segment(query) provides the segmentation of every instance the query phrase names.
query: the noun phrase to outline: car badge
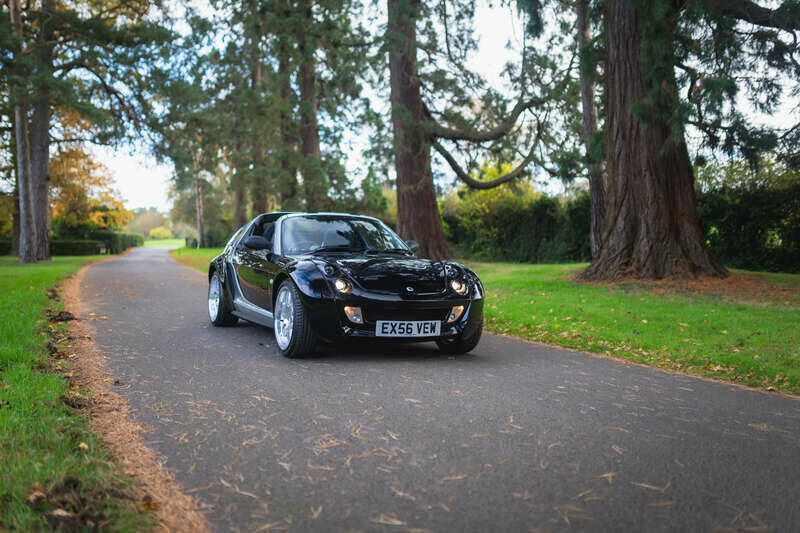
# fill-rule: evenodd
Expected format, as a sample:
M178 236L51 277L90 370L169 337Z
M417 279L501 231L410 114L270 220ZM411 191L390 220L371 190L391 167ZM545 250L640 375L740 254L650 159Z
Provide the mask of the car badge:
M405 287L405 290L410 293L414 292L414 288L410 286L406 286L408 287Z

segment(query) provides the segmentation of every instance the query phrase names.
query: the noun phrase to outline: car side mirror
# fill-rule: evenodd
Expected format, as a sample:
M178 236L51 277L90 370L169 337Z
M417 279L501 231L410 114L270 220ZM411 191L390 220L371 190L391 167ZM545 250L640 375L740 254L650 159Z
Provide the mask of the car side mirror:
M409 240L405 241L406 246L414 253L419 249L419 245L416 241L412 240Z
M248 248L254 250L271 250L272 246L271 241L262 236L258 235L253 235L245 238L243 244Z

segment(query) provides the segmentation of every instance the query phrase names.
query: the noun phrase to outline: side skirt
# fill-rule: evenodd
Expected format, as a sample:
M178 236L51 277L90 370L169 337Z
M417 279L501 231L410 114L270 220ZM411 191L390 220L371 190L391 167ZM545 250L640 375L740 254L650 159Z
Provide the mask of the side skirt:
M273 313L265 310L248 301L244 296L239 285L233 265L226 265L229 273L229 279L231 280L233 292L233 303L234 309L232 312L235 316L260 325L271 328L273 327Z

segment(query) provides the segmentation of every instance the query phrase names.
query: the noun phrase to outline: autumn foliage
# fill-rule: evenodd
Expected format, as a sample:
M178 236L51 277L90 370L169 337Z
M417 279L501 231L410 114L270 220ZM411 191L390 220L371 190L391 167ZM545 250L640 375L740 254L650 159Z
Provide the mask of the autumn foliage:
M107 168L93 160L91 156L81 145L60 149L51 157L50 166L52 183L51 196L52 222L54 234L59 237L76 236L83 236L92 231L100 229L121 229L133 218L133 213L125 208L120 194L114 187L114 181Z

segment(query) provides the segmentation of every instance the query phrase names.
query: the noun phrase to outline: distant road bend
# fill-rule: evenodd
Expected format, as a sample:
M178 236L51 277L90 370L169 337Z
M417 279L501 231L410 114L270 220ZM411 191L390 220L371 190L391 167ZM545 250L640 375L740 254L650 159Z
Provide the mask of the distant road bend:
M800 403L796 399L668 373L574 352L486 334L472 354L449 358L431 345L343 347L305 359L289 360L278 356L271 330L245 323L233 328L213 328L206 317L206 276L173 262L166 249L142 248L89 268L81 285L84 310L110 317L95 323L97 343L107 356L109 370L122 381L115 389L131 401L135 418L153 430L145 436L179 480L209 510L208 519L214 531L497 531L800 531Z

